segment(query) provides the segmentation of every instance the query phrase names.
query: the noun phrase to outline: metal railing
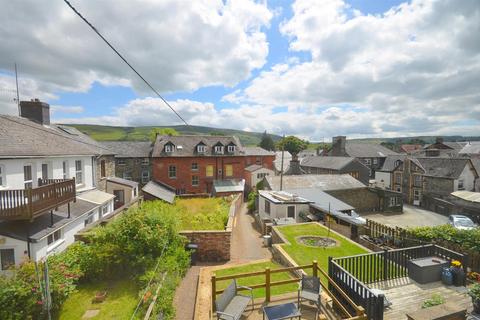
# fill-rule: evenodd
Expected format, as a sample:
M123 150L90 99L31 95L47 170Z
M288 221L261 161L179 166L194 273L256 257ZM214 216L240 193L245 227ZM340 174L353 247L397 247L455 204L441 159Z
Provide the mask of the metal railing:
M7 220L31 220L38 216L69 202L75 201L76 192L75 179L67 179L39 180L39 187L27 189L9 190L0 190L0 219Z

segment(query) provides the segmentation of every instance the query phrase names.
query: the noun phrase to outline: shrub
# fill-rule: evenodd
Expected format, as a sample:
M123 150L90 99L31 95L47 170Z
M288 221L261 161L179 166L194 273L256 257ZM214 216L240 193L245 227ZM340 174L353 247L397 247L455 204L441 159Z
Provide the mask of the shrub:
M409 229L410 234L415 237L421 240L428 242L448 241L448 242L459 245L464 248L468 250L480 251L480 229L478 228L470 230L459 230L449 225L440 225L442 226L428 227L423 227L413 228Z
M438 294L433 294L431 298L423 301L422 308L427 308L431 307L445 303L445 298Z

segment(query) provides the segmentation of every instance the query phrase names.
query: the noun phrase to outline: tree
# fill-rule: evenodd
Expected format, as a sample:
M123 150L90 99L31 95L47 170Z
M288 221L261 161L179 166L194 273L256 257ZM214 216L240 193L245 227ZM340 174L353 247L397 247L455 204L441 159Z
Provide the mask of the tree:
M262 136L261 140L258 146L266 150L271 151L275 151L275 144L273 140L269 134L268 135L266 131L262 134Z
M179 132L172 128L152 128L150 132L150 140L153 142L155 142L157 134L158 135L163 135L174 136L178 136L179 134Z
M309 144L309 142L301 139L294 136L289 136L282 138L278 143L278 149L282 149L289 152L292 156L292 159L296 160L299 153L307 148Z

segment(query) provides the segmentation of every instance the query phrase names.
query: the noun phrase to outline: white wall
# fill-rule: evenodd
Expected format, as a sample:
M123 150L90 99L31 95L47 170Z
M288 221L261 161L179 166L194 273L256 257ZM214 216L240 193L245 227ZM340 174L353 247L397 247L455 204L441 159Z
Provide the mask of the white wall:
M274 171L267 168L261 168L251 173L251 179L252 187L258 185L256 184L264 178L260 179L257 178L257 174L262 173L266 173L267 175L274 176Z
M270 214L265 212L265 202L268 200L260 196L259 199L259 213L270 215L271 219L280 218L287 218L288 206L295 206L295 218L297 222L301 222L299 215L300 212L309 212L309 204L301 203L294 204L274 203L270 202Z
M475 191L475 176L471 169L471 168L470 164L466 165L461 174L457 180L454 180L454 191L458 191L458 180L463 180L463 184L464 188L461 190L471 191Z
M28 258L27 245L26 241L23 241L4 236L0 235L0 249L14 249L14 255L16 264L18 264L24 261Z
M49 171L49 178L55 179L59 179L63 178L63 161L68 161L68 178L72 178L75 177L75 160L81 160L83 165L83 184L77 186L77 191L80 191L84 189L90 189L94 187L93 172L92 161L93 157L89 156L80 156L78 157L56 157L16 159L0 159L0 165L3 166L4 172L4 185L2 189L24 189L24 177L23 166L27 164L32 164L32 173L33 185L37 187L37 179L42 177L42 164L47 162Z
M375 172L375 180L378 186L386 189L387 188L391 188L391 173L389 172L382 172L379 171ZM383 179L383 183L382 181Z

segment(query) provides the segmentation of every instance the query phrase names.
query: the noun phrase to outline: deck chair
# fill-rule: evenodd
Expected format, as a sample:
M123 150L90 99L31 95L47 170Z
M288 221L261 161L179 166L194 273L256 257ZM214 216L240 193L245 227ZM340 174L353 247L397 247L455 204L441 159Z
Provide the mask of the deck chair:
M300 310L302 301L307 301L312 303L316 306L317 310L316 312L315 319L318 319L320 311L321 299L320 295L321 291L320 279L317 277L302 275L302 278L299 284L298 295L298 306Z

